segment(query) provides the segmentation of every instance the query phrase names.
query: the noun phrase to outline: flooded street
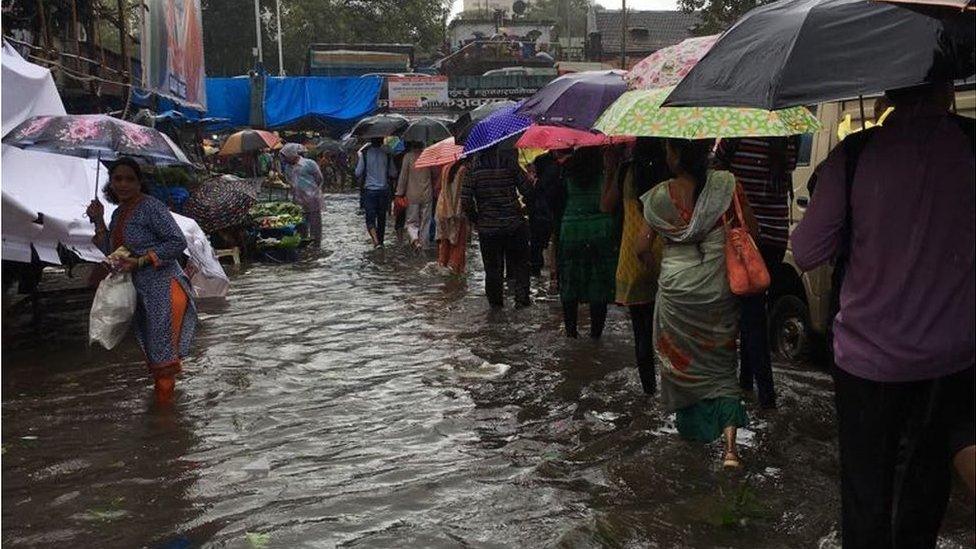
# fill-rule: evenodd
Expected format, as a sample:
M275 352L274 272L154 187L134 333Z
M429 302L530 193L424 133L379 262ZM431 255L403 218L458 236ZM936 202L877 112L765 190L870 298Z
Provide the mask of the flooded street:
M234 276L227 304L201 306L202 324L171 410L157 410L151 402L151 384L133 338L111 353L85 346L87 308L55 309L37 327L5 325L2 398L2 540L5 547L713 547L838 547L839 495L832 385L825 369L816 365L777 368L780 411L763 416L750 404L751 428L742 431L744 470L730 475L720 469L719 448L680 441L670 417L641 392L633 357L631 326L622 308L613 309L602 341L564 338L558 302L538 284L533 307L490 312L483 294L480 258L472 248L467 280L450 279L404 248L371 251L352 196L330 196L324 218L323 253L295 265L256 264ZM956 488L943 531L943 548L973 547L972 506Z

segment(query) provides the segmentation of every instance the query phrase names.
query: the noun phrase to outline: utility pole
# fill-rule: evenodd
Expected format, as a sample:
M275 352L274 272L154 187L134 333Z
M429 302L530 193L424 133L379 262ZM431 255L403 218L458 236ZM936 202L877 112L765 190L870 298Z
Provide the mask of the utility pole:
M565 0L565 27L566 45L566 49L564 53L564 58L568 61L570 57L566 54L572 50L571 32L570 25L570 14L571 4L572 0Z
M263 54L261 30L259 0L254 0L255 22L258 63L263 65Z
M277 40L279 71L279 76L285 76L285 73L283 65L282 26L281 19L280 0L276 0L276 11L277 33Z
M627 58L626 49L628 29L627 18L626 0L622 0L622 4L621 19L622 23L621 34L621 70L627 70Z

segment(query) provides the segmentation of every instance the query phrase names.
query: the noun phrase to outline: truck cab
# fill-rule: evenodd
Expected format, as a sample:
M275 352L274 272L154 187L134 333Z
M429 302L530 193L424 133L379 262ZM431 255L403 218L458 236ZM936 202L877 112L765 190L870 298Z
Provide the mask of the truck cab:
M774 267L771 273L773 282L769 295L770 311L769 322L771 350L775 356L788 361L796 361L813 353L824 354L830 352L826 344L826 334L830 321L830 302L832 265L825 265L808 272L802 272L796 265L789 247L782 263ZM818 104L810 108L821 122L822 129L814 134L808 134L801 137L797 166L793 174L793 194L791 208L791 232L802 219L810 200L808 183L816 168L839 143L838 128L850 116L852 128L860 128L862 107L860 99ZM976 119L976 94L971 84L956 88L956 113ZM878 96L863 97L863 111L870 122L874 119L873 107Z

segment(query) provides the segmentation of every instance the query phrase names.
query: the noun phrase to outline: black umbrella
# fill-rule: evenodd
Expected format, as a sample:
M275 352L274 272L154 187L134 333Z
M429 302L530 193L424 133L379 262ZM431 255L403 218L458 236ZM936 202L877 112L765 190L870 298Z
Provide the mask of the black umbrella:
M506 100L484 104L463 114L451 125L451 132L455 137L456 144L463 144L474 125L486 118L493 113L503 108L515 105L514 101Z
M452 135L449 129L441 122L431 118L424 117L412 122L400 136L403 141L408 142L417 142L422 143L426 146L450 137Z
M974 36L972 19L962 14L946 19L933 18L890 4L860 0L781 0L752 10L736 22L678 85L665 102L665 106L741 106L771 110L848 98L922 84L939 77L966 78L974 73Z
M328 152L331 153L337 153L342 152L343 148L341 142L331 138L326 137L319 140L313 147L313 153L316 155Z
M351 135L361 139L383 138L401 133L410 123L405 117L398 115L375 115L363 119L352 129Z

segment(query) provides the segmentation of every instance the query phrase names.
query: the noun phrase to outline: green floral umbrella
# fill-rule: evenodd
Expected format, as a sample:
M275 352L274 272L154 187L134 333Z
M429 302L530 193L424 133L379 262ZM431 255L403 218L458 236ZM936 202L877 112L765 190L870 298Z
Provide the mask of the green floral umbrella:
M607 135L620 135L693 139L747 137L766 137L785 136L816 132L820 127L818 120L803 106L774 111L750 108L722 107L660 107L673 88L669 88L628 91L616 100L599 118L593 128Z

